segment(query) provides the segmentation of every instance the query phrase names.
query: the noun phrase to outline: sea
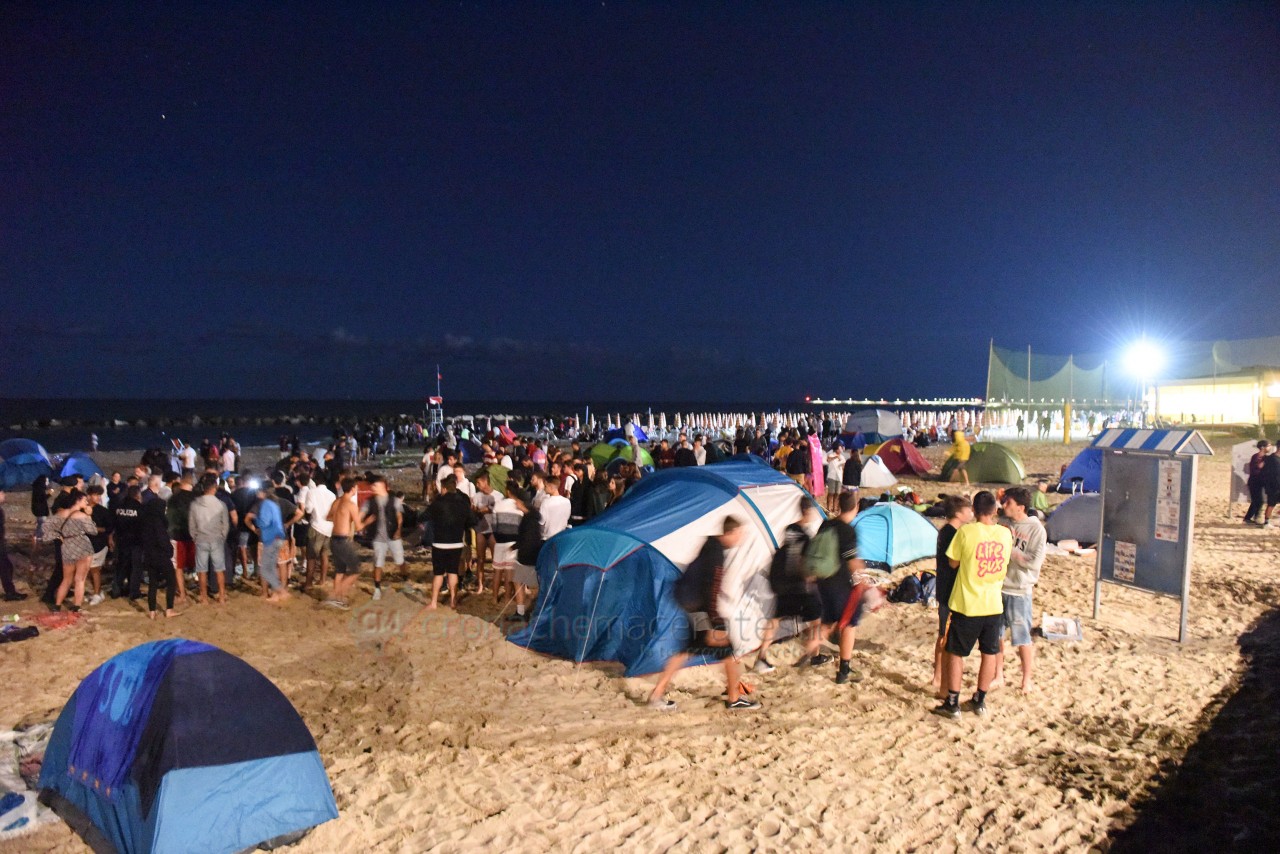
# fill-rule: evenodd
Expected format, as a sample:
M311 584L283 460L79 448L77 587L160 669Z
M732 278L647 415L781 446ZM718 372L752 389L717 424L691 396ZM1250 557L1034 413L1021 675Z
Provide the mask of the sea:
M335 429L380 419L385 421L401 416L425 418L425 400L364 400L126 399L0 399L0 440L19 437L37 440L53 455L89 450L95 435L99 451L123 451L168 446L175 437L196 446L204 439L216 439L225 431L246 447L276 446L281 435L297 435L304 446L329 442ZM515 432L530 432L535 419L563 419L575 416L605 423L611 415L639 413L643 423L648 413L709 412L815 412L819 409L802 401L709 402L705 401L550 401L449 400L443 405L445 420L470 416L480 423L492 417L495 424L509 421Z

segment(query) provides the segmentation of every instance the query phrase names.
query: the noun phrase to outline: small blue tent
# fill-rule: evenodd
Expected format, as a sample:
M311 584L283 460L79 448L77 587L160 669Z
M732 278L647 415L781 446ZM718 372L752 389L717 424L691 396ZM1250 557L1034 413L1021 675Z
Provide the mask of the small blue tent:
M730 620L730 634L735 650L744 652L756 646L773 601L763 574L787 525L797 520L804 490L786 475L757 462L737 459L705 466L668 469L642 478L618 503L586 524L560 533L545 544L538 559L539 599L528 626L508 637L511 642L528 649L576 661L617 661L625 665L628 676L659 671L670 656L685 648L690 629L685 615L673 598L673 583L698 553L707 537L721 533L724 519L732 514L745 524L747 535L726 569L725 586L739 584L741 619Z
M1056 490L1061 493L1071 493L1075 491L1090 493L1097 493L1101 491L1102 448L1091 446L1082 450L1068 465L1062 474ZM1072 480L1080 477L1080 489L1074 489Z
M314 739L290 702L271 682L244 661L207 644L181 639L148 642L111 658L83 680L59 716L44 758L39 783L58 812L81 829L92 847L104 840L120 854L237 852L311 828L339 815Z
M921 514L900 504L887 502L877 504L859 513L851 523L857 535L858 555L867 565L891 568L936 555L938 530Z
M51 475L53 471L51 460L46 450L38 443L29 439L14 438L0 442L0 490L8 491L28 487L39 477Z
M67 457L60 470L59 477L74 475L81 477L87 480L94 475L105 476L102 470L88 454L81 452L75 452Z

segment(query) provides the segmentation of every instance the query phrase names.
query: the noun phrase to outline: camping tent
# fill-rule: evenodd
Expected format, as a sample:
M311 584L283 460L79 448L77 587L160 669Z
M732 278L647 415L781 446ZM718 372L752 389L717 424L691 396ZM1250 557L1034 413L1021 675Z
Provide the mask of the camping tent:
M1101 529L1102 513L1102 496L1097 494L1084 494L1073 496L1060 504L1049 516L1045 526L1048 541L1055 543L1065 539L1075 540L1082 544L1096 544Z
M629 439L626 427L608 429L604 435L605 441L611 441L615 439L620 439L626 444ZM639 424L632 422L630 425L632 433L639 442L644 442L648 441L648 436Z
M859 557L869 565L891 568L936 555L938 530L923 516L911 509L893 502L877 504L859 513L852 522L857 538Z
M104 472L88 454L81 452L74 452L67 457L60 470L59 477L74 475L81 477L86 480L95 475L105 477Z
M148 642L109 659L82 681L59 715L41 767L40 784L59 813L83 833L91 848L105 840L118 852L237 852L314 827L339 815L326 773L312 736L287 698L265 677L241 659L209 645L181 638Z
M861 433L867 442L881 443L890 438L904 435L900 416L892 412L880 409L870 409L853 413L846 418L844 429L845 434Z
M978 442L971 446L971 456L967 469L970 481L978 483L996 483L1017 484L1022 482L1026 476L1023 464L1019 456L1007 446L996 443ZM941 470L940 480L949 481L955 469L955 461L949 458Z
M597 469L603 469L612 461L616 459L627 461L633 461L634 451L629 443L623 439L614 439L608 442L601 442L591 447L588 453ZM654 464L652 457L648 451L642 447L640 451L640 460L639 465L652 468Z
M920 477L932 469L932 465L923 456L913 443L907 442L901 437L895 437L881 444L875 453L879 456L887 468L895 474L914 474Z
M493 490L499 495L505 494L509 473L507 469L500 464L494 463L480 467L470 478L473 482L481 472L487 473Z
M862 489L877 490L887 489L897 483L897 479L878 456L872 455L864 461L861 476L860 485Z
M603 660L622 662L628 676L659 671L671 655L686 648L688 625L671 592L676 579L698 553L707 537L720 533L726 516L735 516L748 528L745 540L732 554L721 586L726 602L735 603L736 613L728 624L734 649L742 654L757 646L773 599L764 574L787 525L797 520L804 490L787 476L760 463L736 459L712 465L664 470L640 480L619 502L589 522L559 534L544 545L538 561L540 596L528 627L510 636L509 640L528 649L576 661Z
M29 439L10 439L0 442L0 490L11 490L28 487L39 477L53 474L53 470L50 458L46 450L38 443Z
M1074 491L1080 491L1088 493L1097 493L1101 491L1102 448L1091 446L1082 450L1068 465L1062 474L1056 490L1061 493L1070 493ZM1080 478L1079 490L1075 489L1072 482L1074 478Z
M468 439L461 439L458 443L458 452L460 461L465 465L482 463L484 460L484 451L482 446L474 440Z

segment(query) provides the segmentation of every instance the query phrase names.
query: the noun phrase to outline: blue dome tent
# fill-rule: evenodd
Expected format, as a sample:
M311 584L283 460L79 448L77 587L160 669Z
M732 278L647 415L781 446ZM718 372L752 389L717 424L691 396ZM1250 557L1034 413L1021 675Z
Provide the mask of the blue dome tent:
M59 477L74 475L79 476L87 480L94 475L106 477L104 472L88 454L81 452L77 452L69 455L64 462L59 472Z
M473 440L469 439L463 439L458 442L458 452L460 461L465 465L478 464L484 462L484 451L482 446Z
M764 574L786 526L799 518L799 501L808 494L787 476L755 461L732 460L705 466L668 469L643 478L613 507L584 525L567 530L545 543L537 564L540 594L528 627L508 637L511 642L531 650L576 661L615 661L624 664L628 676L659 671L669 656L685 648L688 623L672 596L674 582L698 553L706 538L720 533L725 518L732 515L744 522L749 533L734 553L724 579L725 595L741 609L729 625L734 650L745 653L759 644L765 616L771 611L772 597Z
M146 643L111 658L82 681L58 717L43 763L39 784L56 810L81 831L92 848L104 841L121 854L235 852L306 830L339 815L325 770L311 734L287 698L264 676L240 659L209 645L180 638Z
M1102 448L1091 446L1082 450L1068 465L1063 473L1056 490L1061 493L1083 492L1088 493L1097 493L1101 491ZM1074 478L1080 478L1079 489L1074 488L1073 482Z
M896 503L880 503L859 513L851 523L857 535L858 556L870 566L891 568L936 555L938 530L923 516L912 509Z
M0 442L0 490L6 491L29 487L38 477L51 475L53 471L51 460L46 450L38 443L32 440L16 438Z

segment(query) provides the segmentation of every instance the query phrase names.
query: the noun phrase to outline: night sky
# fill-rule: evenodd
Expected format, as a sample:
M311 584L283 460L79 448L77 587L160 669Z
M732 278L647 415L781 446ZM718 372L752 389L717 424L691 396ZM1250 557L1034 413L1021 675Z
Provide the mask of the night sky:
M812 395L982 395L988 342L1060 353L1117 349L1138 333L1192 340L1276 334L1280 277L1280 5L1272 3L1036 4L556 4L368 4L14 4L0 6L0 394L8 396L413 398L432 391L439 361L447 395L463 399L789 401Z

